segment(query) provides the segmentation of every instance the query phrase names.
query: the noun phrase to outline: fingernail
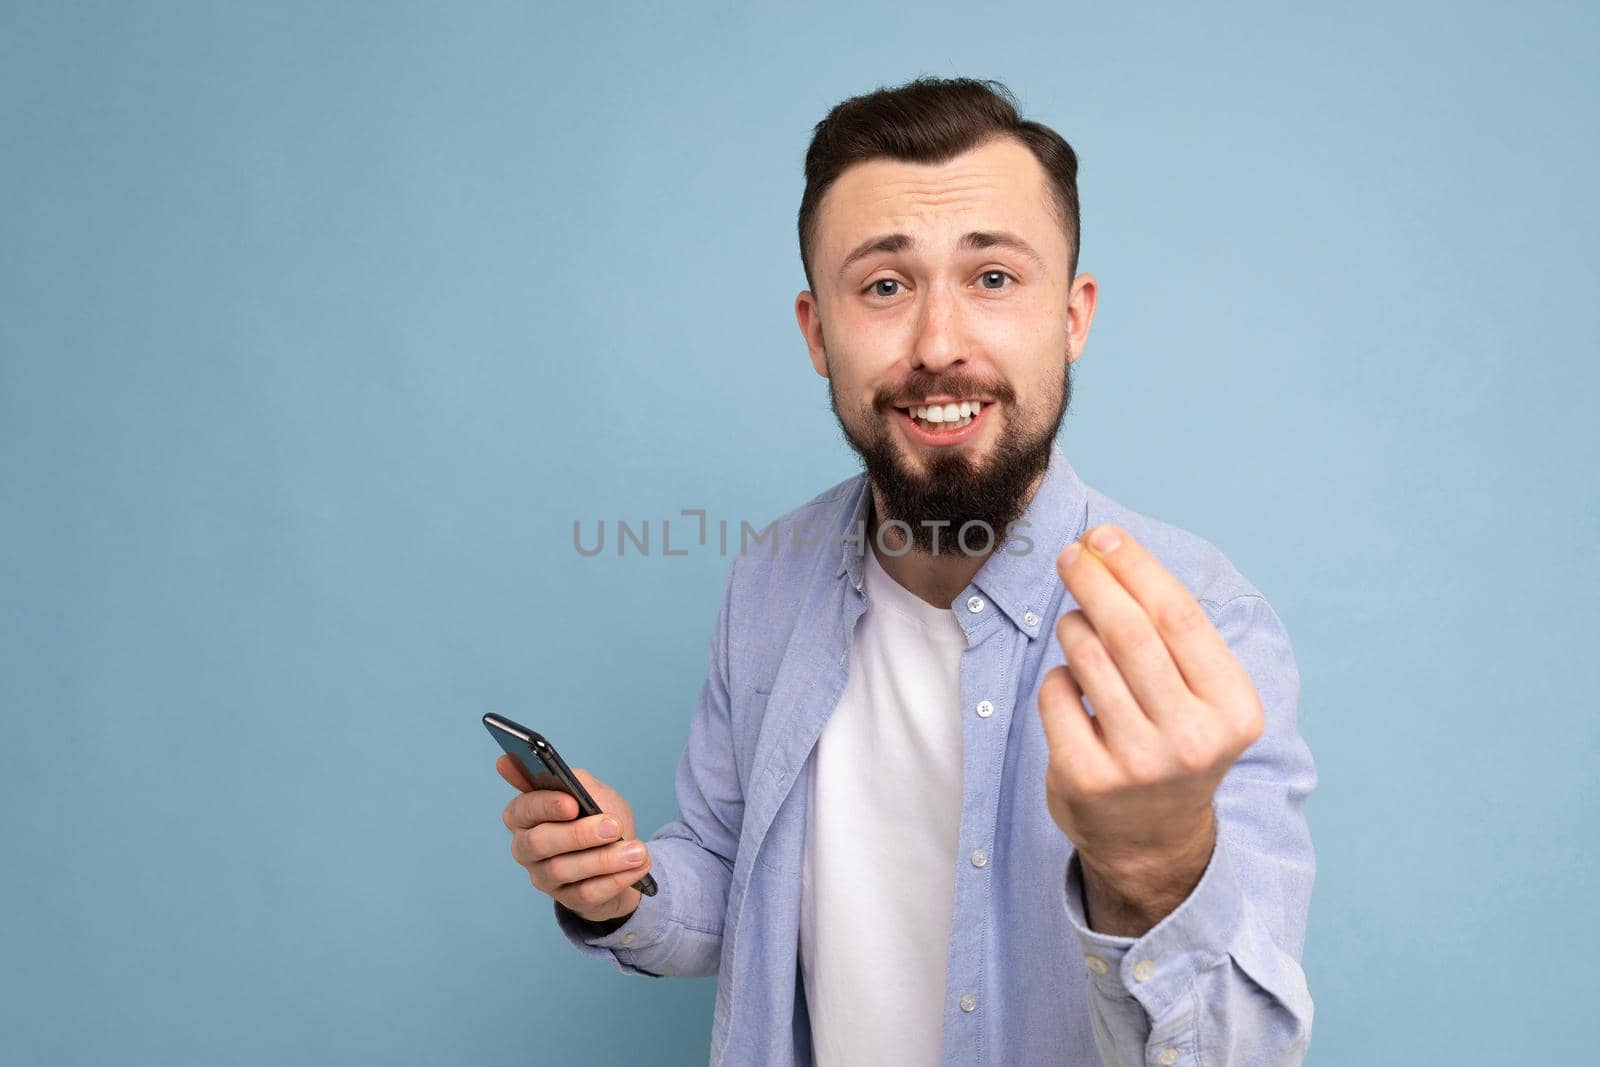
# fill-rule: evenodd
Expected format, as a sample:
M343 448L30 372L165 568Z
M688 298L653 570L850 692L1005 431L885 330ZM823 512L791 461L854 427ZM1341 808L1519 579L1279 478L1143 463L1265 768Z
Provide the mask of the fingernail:
M1081 546L1076 540L1066 547L1062 555L1062 560L1063 566L1069 566L1077 559L1081 552Z
M599 825L599 833L602 839L611 839L617 837L620 833L620 827L618 822L614 819L610 818L602 819Z
M1115 530L1108 527L1103 527L1095 530L1091 535L1089 541L1092 547L1101 552L1108 552L1114 550L1120 543L1120 539Z
M635 842L628 845L623 849L623 856L628 862L633 863L641 861L645 855L645 848L642 843Z

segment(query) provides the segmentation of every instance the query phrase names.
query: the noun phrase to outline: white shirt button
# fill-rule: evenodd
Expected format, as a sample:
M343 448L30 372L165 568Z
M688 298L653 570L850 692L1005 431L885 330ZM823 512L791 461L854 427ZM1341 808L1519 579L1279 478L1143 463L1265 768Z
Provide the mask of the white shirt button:
M971 853L970 860L973 866L981 868L985 866L988 858L984 849L977 849Z
M1106 974L1109 968L1106 961L1100 957L1091 954L1085 956L1085 965L1092 971L1098 974Z
M636 932L629 932L620 939L623 945L631 944L636 939Z
M1024 622L1026 626L1031 627L1035 626L1039 621L1038 615L1034 612L1030 610L1025 612L1024 617Z
M1155 964L1150 960L1141 960L1133 969L1133 976L1138 982L1143 982L1152 977L1155 972Z
M974 613L981 612L984 606L984 600L979 596L975 595L968 598L966 603L969 612Z
M1180 1055L1177 1049L1172 1047L1168 1047L1161 1052L1158 1058L1158 1063L1165 1067L1171 1067L1178 1062Z
M961 997L959 1002L961 1009L965 1012L971 1012L975 1010L976 1004L975 996L968 994Z
M982 700L976 706L976 712L979 717L986 718L991 716L994 710L994 706L992 702L988 700Z

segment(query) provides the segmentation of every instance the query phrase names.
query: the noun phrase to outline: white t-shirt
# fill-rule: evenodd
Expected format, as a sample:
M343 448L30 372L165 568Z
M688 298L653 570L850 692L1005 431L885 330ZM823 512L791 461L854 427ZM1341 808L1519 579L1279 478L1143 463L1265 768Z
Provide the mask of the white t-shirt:
M933 606L895 582L870 548L864 555L866 608L855 630L846 689L817 741L807 801L800 928L801 962L817 1066L867 1064L938 1065L940 1058L962 792L962 742L959 673L966 638L951 609Z

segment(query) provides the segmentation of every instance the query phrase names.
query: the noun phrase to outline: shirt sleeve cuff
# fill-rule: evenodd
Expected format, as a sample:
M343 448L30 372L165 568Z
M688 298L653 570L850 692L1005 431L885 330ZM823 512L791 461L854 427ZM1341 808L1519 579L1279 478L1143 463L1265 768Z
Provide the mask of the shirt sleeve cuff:
M1064 883L1064 909L1079 941L1092 986L1107 997L1137 999L1154 1021L1189 991L1194 975L1217 964L1229 951L1243 923L1243 899L1220 825L1213 853L1197 885L1183 902L1141 937L1118 936L1091 930L1085 920L1082 867L1075 849L1069 860Z
M655 896L642 895L638 906L625 922L609 933L600 933L600 924L591 923L553 899L557 925L567 938L584 956L612 961L621 972L656 977L665 976L660 967L667 958L672 927L670 901L667 888L671 879L657 879L658 892Z

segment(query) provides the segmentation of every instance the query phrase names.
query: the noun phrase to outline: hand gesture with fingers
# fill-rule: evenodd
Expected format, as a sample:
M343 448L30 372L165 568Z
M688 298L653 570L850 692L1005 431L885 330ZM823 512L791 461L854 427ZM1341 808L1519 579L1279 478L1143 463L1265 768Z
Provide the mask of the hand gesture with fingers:
M1038 706L1048 745L1047 801L1052 818L1077 848L1086 872L1093 870L1109 884L1133 885L1157 872L1181 872L1191 887L1204 869L1216 840L1212 799L1228 768L1264 731L1264 711L1250 677L1189 591L1124 530L1104 524L1066 548L1056 562L1059 574L1080 607L1064 615L1055 628L1066 662L1048 672L1038 692ZM1080 701L1086 700L1095 713L1091 718Z
M499 775L520 792L506 807L502 819L512 834L511 854L528 872L532 885L591 923L626 919L637 907L642 894L631 886L650 870L649 850L644 842L635 838L635 820L630 806L618 793L579 767L572 771L600 808L601 814L579 818L578 801L560 789L539 787L528 780L509 755L501 755L495 765Z

